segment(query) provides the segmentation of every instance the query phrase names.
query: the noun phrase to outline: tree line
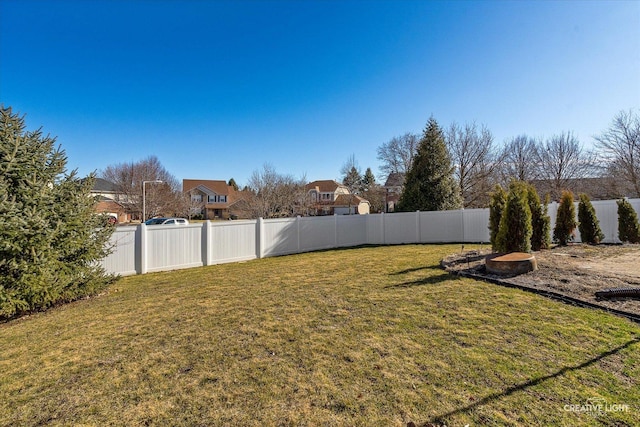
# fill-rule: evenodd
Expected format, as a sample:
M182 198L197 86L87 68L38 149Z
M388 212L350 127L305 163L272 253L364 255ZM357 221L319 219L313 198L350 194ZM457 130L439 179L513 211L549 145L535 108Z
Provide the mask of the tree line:
M608 129L595 137L595 150L587 150L572 132L562 132L543 139L522 134L509 139L501 146L497 145L491 132L486 125L478 125L474 122L461 125L455 122L443 130L434 118L430 118L421 136L409 132L391 139L377 148L381 174L400 173L405 176L405 187L400 206L401 210L466 207L473 208L488 206L491 189L497 184L507 187L510 181L515 180L534 184L541 193L549 194L552 200L559 200L564 189L575 190L576 181L585 178L608 178L611 184L608 192L611 197L629 196L640 197L640 117L636 111L622 111L615 116ZM417 188L433 187L437 181L442 195L431 194L433 205L417 202ZM438 202L438 197L448 199L447 203Z

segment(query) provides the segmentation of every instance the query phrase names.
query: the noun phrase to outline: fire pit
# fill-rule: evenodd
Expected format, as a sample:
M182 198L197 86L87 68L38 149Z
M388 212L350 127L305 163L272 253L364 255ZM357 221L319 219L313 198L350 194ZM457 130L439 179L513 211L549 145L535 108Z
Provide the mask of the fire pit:
M536 260L534 255L529 253L513 252L514 253L502 254L495 254L487 255L485 259L485 263L487 271L494 274L503 275L516 275L521 274L538 269Z

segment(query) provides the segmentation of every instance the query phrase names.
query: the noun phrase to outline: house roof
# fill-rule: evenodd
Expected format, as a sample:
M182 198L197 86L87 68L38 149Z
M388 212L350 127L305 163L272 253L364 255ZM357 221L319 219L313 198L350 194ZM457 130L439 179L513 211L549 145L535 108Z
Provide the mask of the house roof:
M233 187L228 185L226 181L222 180L203 180L183 179L183 193L193 189L201 186L219 195L229 195L234 189Z
M388 176L386 181L384 187L401 187L404 185L405 173L397 172L393 172L388 175Z
M102 178L95 178L94 184L91 191L93 192L100 193L110 192L117 193L118 191L118 186L115 184Z
M316 190L320 192L335 192L339 187L345 187L344 185L339 183L334 180L318 180L310 183L306 185L306 190Z
M369 201L363 198L353 194L342 194L337 196L333 204L335 206L355 206L361 203L369 203Z

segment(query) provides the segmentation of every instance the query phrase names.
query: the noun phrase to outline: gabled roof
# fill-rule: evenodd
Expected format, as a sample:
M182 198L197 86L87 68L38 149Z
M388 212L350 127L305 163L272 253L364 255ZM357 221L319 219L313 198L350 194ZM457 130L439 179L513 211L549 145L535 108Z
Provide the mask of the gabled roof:
M117 193L118 189L117 185L111 182L101 178L95 178L94 184L91 191L98 193L109 193L107 192Z
M228 185L226 181L222 180L203 180L183 179L183 192L186 192L195 188L204 187L210 191L218 195L229 195L233 187ZM208 192L203 190L200 191Z
M342 184L339 183L334 180L318 180L310 183L306 185L306 189L310 191L315 189L320 192L335 192L338 188L343 187L347 188Z
M353 194L342 194L337 196L333 204L335 206L350 206L348 205L355 206L361 203L369 203L369 201L363 198Z
M386 181L384 187L402 187L404 184L405 177L405 173L397 172L393 172L388 175L388 176Z

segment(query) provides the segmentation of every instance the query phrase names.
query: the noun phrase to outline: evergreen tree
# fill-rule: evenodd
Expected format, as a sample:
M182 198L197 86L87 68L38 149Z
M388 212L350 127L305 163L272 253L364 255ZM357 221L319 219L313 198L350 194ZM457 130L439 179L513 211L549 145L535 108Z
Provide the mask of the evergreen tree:
M493 251L497 251L497 237L499 230L500 222L507 198L507 194L500 184L497 184L490 196L489 213L489 219L490 241Z
M618 227L619 239L623 242L640 243L640 225L638 219L637 214L628 200L622 199L617 202L618 208Z
M517 181L512 181L510 185L506 203L500 222L499 230L496 240L496 248L498 252L529 252L531 249L531 238L532 234L531 213L528 202L528 189L525 183Z
M55 139L42 134L41 130L30 132L25 129L24 119L13 113L11 108L0 106L0 317L10 317L27 311L45 308L59 302L69 301L98 292L112 280L96 262L107 255L106 244L113 230L102 216L95 213L95 200L88 196L95 179L78 179L75 172L66 173L66 157L64 151L55 146Z
M573 233L576 228L577 227L573 193L565 190L562 193L560 204L558 208L555 229L554 227L553 239L561 245L567 245L573 238Z
M431 211L457 209L461 207L462 203L459 188L454 179L450 156L447 150L443 132L435 119L431 117L426 126L419 144L417 152L405 180L405 185L399 201L399 210L406 211Z
M368 168L367 168L363 177L362 178L362 186L364 191L369 191L372 187L376 185L376 182L375 177L370 167Z
M548 209L547 204L542 204L535 187L527 183L527 198L532 217L532 225L531 248L532 250L537 251L549 248L551 243L550 230L550 218L548 214Z
M586 194L580 194L579 199L580 199L578 207L578 220L579 226L578 226L581 236L582 242L595 245L601 242L605 237L603 232L601 231L594 207Z
M228 183L228 185L233 187L237 192L239 188L234 178L231 178Z
M363 179L360 173L356 167L352 166L350 170L349 170L344 178L342 183L348 188L351 193L359 195L362 191L363 183Z

